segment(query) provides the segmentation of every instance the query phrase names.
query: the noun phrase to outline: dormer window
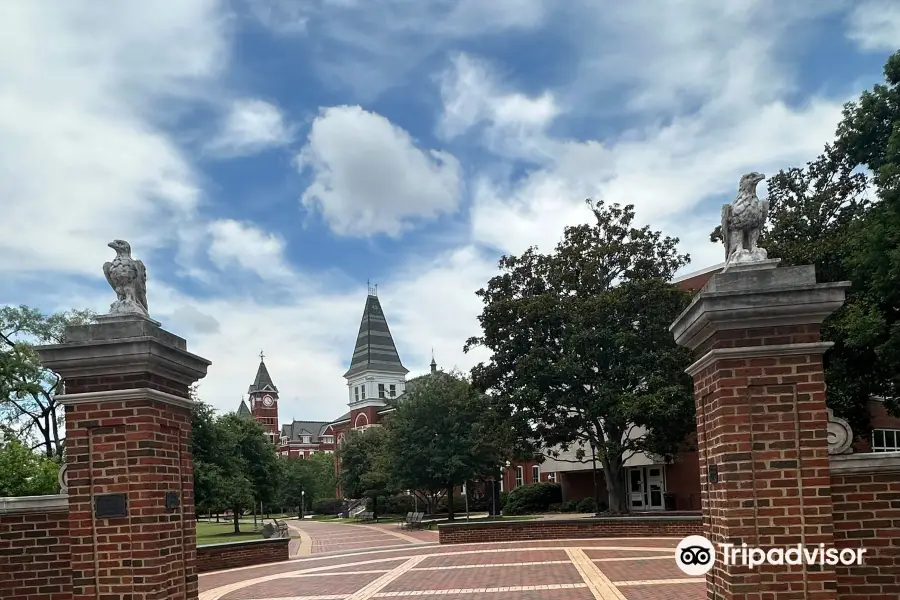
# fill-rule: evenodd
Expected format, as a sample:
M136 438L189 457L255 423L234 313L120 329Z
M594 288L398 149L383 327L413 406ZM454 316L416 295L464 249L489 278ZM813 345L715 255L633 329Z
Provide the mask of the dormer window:
M396 385L394 384L390 384L389 387L389 397L393 398L396 397Z
M361 385L360 387L359 385L361 392L361 399L364 400L366 399L366 394L365 385Z
M354 400L358 402L360 399L360 387L358 386L354 388Z
M382 399L385 398L386 391L385 388L385 384L378 384L378 397Z
M302 436L302 443L305 444L309 444L310 442L310 436Z

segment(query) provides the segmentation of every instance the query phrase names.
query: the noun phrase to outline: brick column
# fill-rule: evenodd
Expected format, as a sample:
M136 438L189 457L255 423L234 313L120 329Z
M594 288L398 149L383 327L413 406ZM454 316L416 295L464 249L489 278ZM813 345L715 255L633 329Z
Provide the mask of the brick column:
M67 469L73 589L73 599L124 598L135 600L190 600L198 598L192 458L190 453L191 405L188 386L205 376L209 361L187 352L185 340L160 328L159 323L138 316L106 316L96 324L67 328L63 344L38 347L43 365L59 374L65 382L65 394L56 398L65 408L66 430L65 448Z
M687 371L694 379L702 489L702 505L705 536L716 546L716 563L706 577L709 600L832 600L837 596L834 567L762 566L752 571L743 566L725 565L719 543L775 548L801 545L834 547L824 375L822 355L832 344L820 341L820 323L842 305L848 283L816 284L814 266L776 268L777 260L715 274L671 327L677 343L696 351L697 360Z

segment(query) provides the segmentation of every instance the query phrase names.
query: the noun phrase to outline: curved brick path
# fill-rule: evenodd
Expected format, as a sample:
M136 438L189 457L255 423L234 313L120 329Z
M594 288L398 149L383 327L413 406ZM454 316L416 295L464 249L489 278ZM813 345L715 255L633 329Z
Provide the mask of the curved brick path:
M531 541L507 543L450 545L412 542L412 536L426 532L409 532L409 541L381 531L385 526L325 525L326 529L312 528L303 523L302 528L323 536L322 549L355 544L364 545L363 540L349 541L355 536L373 536L370 543L385 544L375 549L336 552L307 556L278 564L205 574L200 577L201 600L359 600L413 596L422 600L700 600L706 598L704 578L688 578L675 566L674 549L678 540L671 538L563 540Z

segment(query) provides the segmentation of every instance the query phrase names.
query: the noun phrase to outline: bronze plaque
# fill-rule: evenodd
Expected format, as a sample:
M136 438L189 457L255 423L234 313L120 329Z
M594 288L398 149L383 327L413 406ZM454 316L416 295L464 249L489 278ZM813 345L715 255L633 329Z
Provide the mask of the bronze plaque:
M180 500L178 492L166 492L165 499L165 506L167 510L174 510L178 509L180 505Z
M108 518L123 517L127 516L127 496L124 494L104 494L96 497L95 502L95 514L96 518Z

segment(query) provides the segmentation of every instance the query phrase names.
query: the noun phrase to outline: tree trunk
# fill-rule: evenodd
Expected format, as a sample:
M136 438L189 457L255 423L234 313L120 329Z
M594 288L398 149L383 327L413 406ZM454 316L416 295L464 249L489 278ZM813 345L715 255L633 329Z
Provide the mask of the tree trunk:
M596 452L592 444L591 448L592 470L594 493L594 512L596 517L600 511L600 485L599 487L600 480L597 465Z
M448 521L453 521L455 516L453 503L454 499L454 489L452 485L447 488L447 497L448 517Z
M607 456L602 459L603 470L607 487L607 492L609 507L610 514L625 514L629 512L625 499L625 469L623 459L621 455L611 457Z
M233 507L233 525L235 534L241 534L240 530L239 515L240 512L238 507Z

